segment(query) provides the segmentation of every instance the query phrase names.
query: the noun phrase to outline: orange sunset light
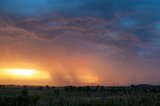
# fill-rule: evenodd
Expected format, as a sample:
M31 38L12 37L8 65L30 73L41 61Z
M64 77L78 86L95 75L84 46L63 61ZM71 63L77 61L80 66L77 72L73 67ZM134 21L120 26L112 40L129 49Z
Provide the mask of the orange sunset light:
M20 68L2 68L0 69L1 73L1 77L0 79L12 79L27 80L39 80L43 79L46 80L50 79L50 75L46 72L45 72L38 70L34 69Z

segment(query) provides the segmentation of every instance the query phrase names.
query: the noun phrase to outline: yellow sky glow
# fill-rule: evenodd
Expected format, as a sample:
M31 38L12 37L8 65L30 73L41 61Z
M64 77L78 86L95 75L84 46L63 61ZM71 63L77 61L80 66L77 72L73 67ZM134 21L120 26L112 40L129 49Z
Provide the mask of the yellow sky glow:
M12 75L21 76L32 76L38 73L38 71L33 69L24 69L16 68L14 69L5 69L6 72L12 74Z
M51 79L50 75L49 74L49 73L42 71L37 70L35 69L19 68L0 68L0 73L1 71L0 76L1 76L0 79L1 81L4 80L2 81L13 80L11 81L15 80L19 82L25 81L31 81L31 85L32 83L33 82L39 80L39 81L43 80L44 81L48 80L47 81ZM28 82L26 83L29 84Z

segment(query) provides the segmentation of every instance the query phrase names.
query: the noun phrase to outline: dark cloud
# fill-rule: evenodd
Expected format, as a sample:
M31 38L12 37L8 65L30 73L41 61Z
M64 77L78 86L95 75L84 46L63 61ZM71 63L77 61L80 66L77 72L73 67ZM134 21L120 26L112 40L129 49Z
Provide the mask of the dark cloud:
M32 16L13 17L5 15L1 15L1 27L0 31L2 36L15 38L16 36L24 38L25 37L31 37L40 39L46 41L52 41L58 39L66 39L66 42L72 41L74 39L79 39L83 40L100 45L105 45L109 47L113 48L115 55L122 56L131 57L140 56L144 55L144 57L148 56L149 57L155 57L152 55L157 55L159 43L158 36L159 32L159 28L158 26L159 24L157 20L153 20L153 22L142 24L140 20L134 17L136 17L137 16L132 17L132 15L128 14L128 16L122 16L116 17L111 20L106 19L108 18L92 17L72 17L58 16L60 15L54 16L54 14L49 14L45 19L41 16ZM151 48L155 48L151 50L150 51ZM107 52L109 51L105 51L103 52ZM65 37L68 36L68 38Z
M155 71L160 70L157 68L160 61L160 20L160 11L159 13L160 1L158 0L91 0L27 0L0 0L0 41L1 39L0 45L9 40L13 40L17 39L17 42L27 40L25 45L29 51L31 47L34 52L35 48L39 48L44 54L50 52L54 54L53 50L54 51L62 52L63 55L66 55L62 58L72 59L72 55L79 54L75 58L79 56L84 59L84 55L90 56L91 55L95 58L100 58L94 63L98 64L99 59L102 59L104 65L102 71L107 70L107 62L110 63L115 62L113 66L110 66L113 71L117 61L120 65L116 67L119 67L125 64L124 67L128 67L128 69L121 68L121 69L134 71L137 73L141 68L145 73L146 68L142 69L138 64L142 64L143 67L147 67L150 71L153 66ZM62 78L54 78L60 83L79 83L77 77L68 79L65 76L63 71L57 69L57 76ZM76 69L72 69L71 65L65 67L66 63L62 64L67 70L65 74L69 73L68 76L77 76L74 73ZM130 65L133 64L133 70L130 69ZM91 63L92 59L88 58L89 63ZM122 74L120 70L116 73ZM64 61L60 61L59 64L60 64ZM30 46L27 45L31 42ZM44 47L46 51L43 51ZM94 69L98 70L97 67ZM42 49L42 45L44 46ZM102 66L100 65L98 68Z

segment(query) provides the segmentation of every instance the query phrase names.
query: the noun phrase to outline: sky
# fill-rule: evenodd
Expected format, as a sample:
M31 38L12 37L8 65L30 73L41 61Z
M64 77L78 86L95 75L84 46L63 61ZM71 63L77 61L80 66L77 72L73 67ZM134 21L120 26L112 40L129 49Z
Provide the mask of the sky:
M119 85L142 84L142 83L149 84L160 84L160 69L159 71L160 57L160 0L0 0L0 84L21 84L46 85L44 84L53 85ZM11 73L4 73L4 69L8 69L12 70L16 68L27 69L32 69L40 71L39 77L26 77L28 76L18 78L16 75L11 75Z

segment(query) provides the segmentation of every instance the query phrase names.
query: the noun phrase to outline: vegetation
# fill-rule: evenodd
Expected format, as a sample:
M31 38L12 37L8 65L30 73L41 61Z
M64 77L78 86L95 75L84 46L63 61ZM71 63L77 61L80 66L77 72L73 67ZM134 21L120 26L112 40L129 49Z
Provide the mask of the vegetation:
M1 86L0 84L0 106L160 106L160 86L142 85L133 85L126 87L114 87L94 86L83 86L85 87L80 86L78 87L74 86L58 87L54 87L46 85L47 86L40 86L36 87L32 86Z

